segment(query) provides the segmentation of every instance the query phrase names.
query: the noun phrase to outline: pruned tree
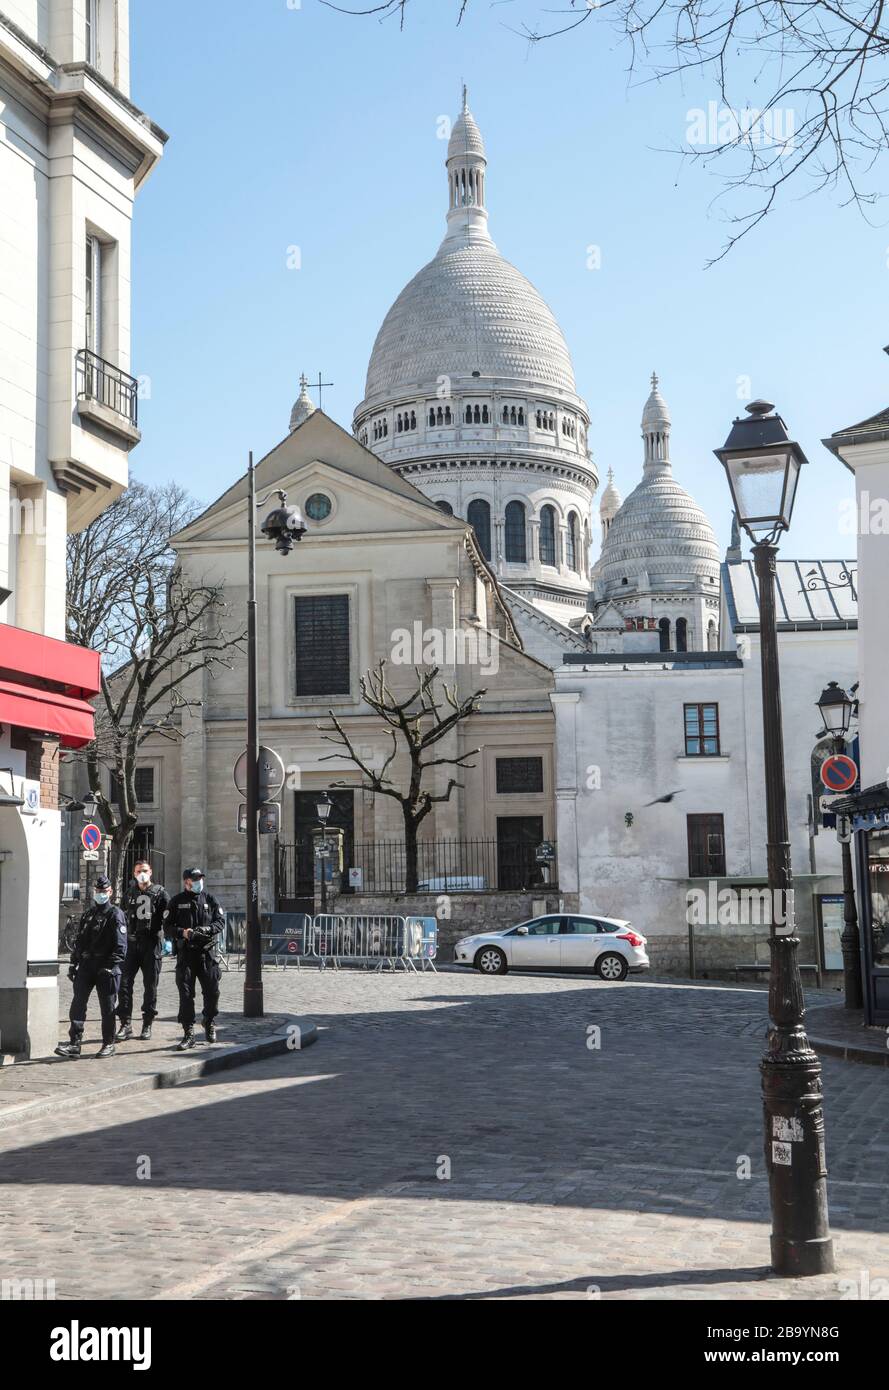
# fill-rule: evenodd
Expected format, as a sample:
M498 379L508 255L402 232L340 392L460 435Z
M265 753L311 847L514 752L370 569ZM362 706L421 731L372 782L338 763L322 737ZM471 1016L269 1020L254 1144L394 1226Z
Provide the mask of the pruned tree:
M843 201L863 209L883 196L881 170L875 168L889 146L889 71L882 65L889 54L889 26L883 0L555 0L540 0L529 7L539 18L503 21L532 46L583 28L592 35L603 23L625 41L630 77L642 81L699 76L712 82L722 108L713 140L678 147L686 158L718 167L724 185L719 196L735 195L729 216L731 230L719 258L766 217L781 192L792 186L799 194L837 186ZM401 28L423 0L383 0L361 6L322 1L345 13L395 19ZM478 0L451 0L458 25L478 6Z
M189 696L186 686L195 672L230 666L233 653L244 644L246 632L232 630L223 624L224 602L219 584L188 582L181 572L169 539L191 521L199 509L195 501L177 484L151 487L136 481L89 526L68 539L67 639L102 654L101 690L95 705L95 741L69 758L83 760L104 831L111 837L111 874L119 892L126 853L139 818L134 776L141 747L155 734L172 741L182 738L181 714L200 703ZM105 795L102 768L113 773L112 795Z
M435 794L422 785L426 772L435 767L473 768L475 764L469 761L481 751L477 748L455 757L427 756L457 726L476 711L487 690L481 689L463 698L442 680L438 697L434 688L441 669L435 665L426 671L415 667L416 685L405 698L397 698L389 683L383 659L359 681L362 699L387 726L392 747L378 771L360 756L339 718L329 710L330 726L320 726L325 741L338 746L364 775L363 789L397 800L403 817L405 849L405 891L418 891L418 829L436 803L448 802L454 789L464 785L451 776L444 791ZM406 785L395 780L393 767L400 751L407 752L409 772ZM323 761L341 756L330 753Z

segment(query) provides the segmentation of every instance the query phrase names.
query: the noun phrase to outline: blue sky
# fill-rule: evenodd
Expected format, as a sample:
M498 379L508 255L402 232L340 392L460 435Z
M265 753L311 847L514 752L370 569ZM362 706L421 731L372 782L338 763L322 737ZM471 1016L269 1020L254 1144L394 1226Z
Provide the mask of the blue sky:
M705 268L724 243L724 215L711 205L720 185L714 171L679 159L690 111L716 96L709 84L630 82L626 51L603 25L531 48L509 28L541 7L524 0L477 4L457 29L451 0L417 0L407 27L337 14L314 0L250 0L132 0L133 97L171 136L164 159L137 199L134 241L134 372L150 377L151 396L141 404L144 441L133 457L134 471L146 481L181 480L203 501L213 500L244 468L248 448L261 455L284 437L301 370L336 383L324 392L324 409L348 429L362 387L377 327L402 286L434 253L442 236L447 196L438 118L457 113L463 79L487 145L490 228L499 248L540 289L561 324L591 416L590 442L602 477L610 465L625 496L641 476L640 416L653 367L672 411L674 471L712 518L721 546L728 539L730 508L724 474L712 454L739 410L738 378L750 377L753 393L775 401L809 457L784 555L823 557L854 554L854 538L842 532L841 500L851 495L851 477L820 445L823 436L881 409L889 400L888 225L871 225L830 195L788 199L720 264ZM587 269L587 247L601 247L601 269ZM288 268L289 247L300 247L301 269Z

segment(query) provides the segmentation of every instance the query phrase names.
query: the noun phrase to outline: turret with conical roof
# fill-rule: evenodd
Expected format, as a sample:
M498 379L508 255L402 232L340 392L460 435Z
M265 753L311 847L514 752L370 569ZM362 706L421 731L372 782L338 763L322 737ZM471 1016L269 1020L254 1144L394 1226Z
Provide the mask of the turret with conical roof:
M453 126L448 146L446 163L449 185L449 202L447 239L455 236L488 239L487 220L488 216L485 204L486 153L480 130L468 106L468 91L464 85L462 110Z

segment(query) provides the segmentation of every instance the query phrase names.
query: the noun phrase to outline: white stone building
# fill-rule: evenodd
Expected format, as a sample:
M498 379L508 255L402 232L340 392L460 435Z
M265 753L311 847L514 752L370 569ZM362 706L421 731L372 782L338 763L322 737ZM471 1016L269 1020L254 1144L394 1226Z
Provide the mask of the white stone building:
M134 195L163 152L164 134L129 101L128 0L4 0L0 21L0 1051L44 1051L57 1039L58 771L60 751L85 742L93 730L88 697L98 689L98 657L65 642L65 535L84 526L127 486L129 450L138 442L137 383L130 373L130 241Z
M469 520L500 582L564 625L581 621L587 610L593 496L599 479L588 448L589 416L577 391L569 351L554 316L534 286L500 254L489 233L486 201L487 161L481 134L464 98L464 107L453 127L447 151L447 232L434 258L415 275L390 308L377 335L369 363L364 397L354 414L354 435L403 477L407 477L444 510ZM524 609L519 605L516 621L524 627Z
M698 969L716 971L767 960L767 924L713 917L711 893L749 889L766 884L764 772L762 754L759 618L751 562L738 559L722 566L724 651L700 652L631 652L569 656L556 674L556 795L561 890L581 911L627 917L649 937L651 958L660 968L687 969L689 893L703 894L708 906L695 931ZM804 578L813 567L831 583L849 562L778 562L779 632L788 802L797 917L803 943L800 959L811 964L821 959L820 918L826 916L828 959L836 966L835 896L842 891L840 852L833 830L821 830L812 760L821 723L814 705L829 678L852 685L856 674L856 608L851 590L808 590Z
M859 596L860 622L858 637L860 791L849 803L853 827L859 925L863 947L862 958L866 1022L889 1025L889 600L889 407L867 419L840 430L823 442L855 476L856 498L857 567L848 567Z

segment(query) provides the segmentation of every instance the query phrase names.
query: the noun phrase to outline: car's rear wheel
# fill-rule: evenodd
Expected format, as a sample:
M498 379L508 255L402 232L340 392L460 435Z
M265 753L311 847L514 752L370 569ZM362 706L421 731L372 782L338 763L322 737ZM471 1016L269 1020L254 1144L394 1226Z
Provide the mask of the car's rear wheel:
M506 955L500 948L488 946L477 951L474 963L476 969L485 974L503 974L507 972L508 966Z
M625 979L628 973L628 963L624 957L615 953L606 953L598 958L596 965L597 972L603 980L612 981L621 981Z

